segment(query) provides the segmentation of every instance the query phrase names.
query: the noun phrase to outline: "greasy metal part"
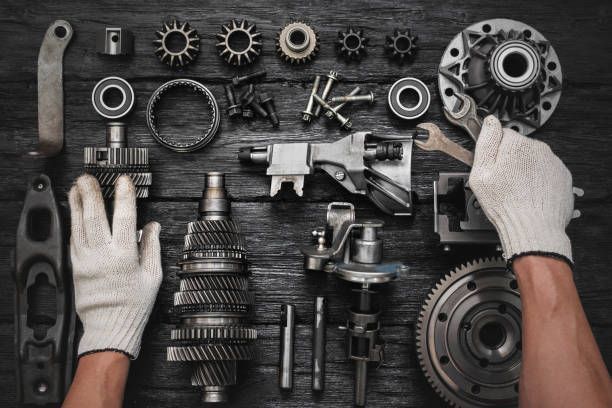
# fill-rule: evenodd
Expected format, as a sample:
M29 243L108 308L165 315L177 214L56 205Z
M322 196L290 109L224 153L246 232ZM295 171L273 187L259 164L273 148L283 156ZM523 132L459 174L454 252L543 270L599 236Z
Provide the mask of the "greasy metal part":
M116 120L124 117L132 110L135 100L134 90L128 82L120 77L113 76L107 77L99 81L95 86L92 92L92 105L98 114L107 119L111 119ZM118 91L121 95L121 100L116 106L110 106L106 99L107 92Z
M372 220L359 223L355 221L354 206L349 203L334 202L329 204L327 212L327 224L325 228L314 231L313 235L317 241L313 247L301 248L304 255L304 270L309 271L323 271L334 274L337 278L359 285L354 291L356 295L354 304L348 311L347 326L340 328L346 330L347 357L355 362L355 406L365 406L366 399L368 362L375 362L380 365L384 360L384 343L379 335L380 327L379 317L380 311L374 304L372 297L377 292L371 291L371 285L388 283L396 279L408 270L407 266L399 262L383 263L383 243L379 235L383 225L382 221Z
M338 32L337 49L338 54L347 61L358 61L364 58L367 54L367 46L370 38L365 37L363 33L363 29L351 26L348 26L346 30Z
M190 362L193 368L192 385L202 387L202 401L206 403L228 402L228 387L237 384L237 362L244 360L250 360L256 357L255 343L258 332L248 322L254 302L254 293L249 291L248 278L250 274L247 265L244 239L239 227L230 216L231 207L225 186L225 176L221 173L207 173L205 187L199 205L199 219L188 224L178 275L180 282L179 290L174 294L174 311L180 321L171 334L173 344L167 348L167 360Z
M392 35L387 36L384 47L385 52L388 57L402 64L413 59L417 50L416 42L419 38L417 36L413 36L410 29L401 30L399 29L395 29Z
M318 35L314 29L306 23L300 21L296 21L288 24L277 33L276 48L280 58L285 62L293 64L300 64L309 62L315 57L319 50Z
M242 115L242 105L237 101L234 87L230 84L225 84L224 87L225 92L228 104L227 113L230 118L233 118Z
M176 79L167 82L159 87L152 95L149 100L146 113L147 125L151 134L158 143L171 150L178 152L191 152L205 147L214 137L218 131L220 120L220 114L217 102L213 94L202 84L196 81L189 79ZM157 105L164 94L169 90L175 88L184 88L190 91L203 96L205 100L210 118L210 123L201 135L194 136L188 141L182 141L184 134L179 140L170 136L162 135L159 130L157 122L158 115L157 110Z
M422 123L417 126L427 131L428 136L424 141L423 139L415 140L415 144L420 148L427 151L440 151L458 160L471 167L473 165L474 157L474 153L464 148L460 145L452 141L446 137L439 127L432 123Z
M72 26L66 20L56 20L46 31L38 56L37 90L38 94L38 145L37 150L28 152L29 157L53 157L61 152L64 142L64 109L63 86L63 58L65 50L70 42L73 34Z
M240 76L237 75L232 78L232 84L235 86L240 86L244 84L251 83L258 79L263 77L267 75L267 71L263 69L244 75Z
M264 107L273 126L275 128L279 127L280 121L278 114L276 110L273 97L267 93L263 92L259 94L259 103Z
M239 99L243 109L247 107L251 109L261 117L266 118L268 115L267 111L260 104L253 84L250 84L244 92L240 95Z
M460 103L458 110L452 110L445 106L444 111L445 116L449 122L464 129L473 140L477 142L483 123L483 122L477 111L477 106L473 98L466 94L458 93L454 95L459 99Z
M394 115L402 119L409 120L418 118L427 112L429 108L431 100L431 96L428 88L423 82L416 78L406 77L395 82L391 87L388 93L388 107ZM408 106L402 103L402 94L406 92L415 94L417 98L417 103L412 106Z
M274 144L265 146L241 148L237 156L241 161L254 164L264 164L268 166L266 174L272 177L270 195L274 196L279 192L283 183L292 183L297 196L303 196L304 175L312 174L318 169L326 172L350 192L367 196L377 207L387 214L407 216L412 215L411 169L413 134L398 136L375 136L368 132L356 132L333 143L298 143Z
M282 390L293 390L294 345L295 341L295 305L286 304L281 306L280 331L279 385Z
M546 123L554 111L560 99L562 87L562 74L560 61L554 49L542 34L532 27L521 22L507 19L490 19L471 25L453 38L446 49L440 63L438 81L440 94L445 108L452 110L462 102L457 99L456 94L465 93L472 96L478 106L478 113L482 117L492 114L496 115L505 127L511 128L527 136Z
M222 32L216 35L219 41L216 45L219 55L228 63L235 66L240 66L253 63L261 53L262 44L260 31L258 32L255 24L249 24L247 20L243 19L239 21L233 18L229 23L222 25ZM237 46L245 42L247 45Z
M328 79L327 79L320 97L324 101L326 101L330 93L333 86L339 79L339 74L335 71L332 70L326 75ZM318 117L320 114L322 106L320 104L315 106L314 113L314 117ZM316 99L317 94L314 98Z
M520 296L515 276L506 266L506 262L500 258L477 260L457 268L445 276L429 294L421 311L418 321L416 337L418 359L428 381L438 394L451 406L467 408L498 407L516 407L518 403L518 384L521 366L521 307Z
M323 391L325 386L325 370L326 354L325 350L326 336L326 317L327 313L326 308L326 301L324 296L316 296L314 304L314 314L312 340L312 390L318 392Z
M15 258L15 327L17 404L32 405L61 404L71 382L73 371L75 316L73 307L72 282L68 265L65 259L65 245L61 218L48 176L43 174L34 178L29 185L17 230Z
M196 30L191 28L188 22L181 23L176 20L171 20L173 21L164 23L162 29L156 32L157 38L152 42L156 46L155 53L161 62L166 64L171 68L181 68L193 62L199 53L200 38Z
M315 107L314 101L314 97L318 92L318 91L322 77L320 75L316 75L313 84L307 104L306 109L302 113L302 120L306 122L310 122L314 114L313 110Z
M247 106L248 107L242 107L242 117L246 119L250 119L254 118L254 113L251 107Z
M326 116L331 119L335 119L340 125L341 129L348 130L352 129L352 123L350 118L344 116L337 111L336 111L323 99L319 95L314 95L314 98L318 105L317 108L324 108L328 112L332 112L332 116Z
M337 105L333 106L331 110L326 110L325 112L325 116L329 119L333 119L333 118L337 112L338 114L340 110L341 109L348 103L346 102L342 102ZM347 96L353 96L358 94L361 90L360 86L356 86Z
M329 101L331 103L335 103L358 102L366 102L373 103L375 100L374 95L372 91L371 91L366 94L360 95L350 95L338 96L330 98Z
M96 42L96 49L99 54L114 56L118 56L120 55L125 56L132 55L134 51L134 40L132 32L126 29L119 27L106 27L97 33Z

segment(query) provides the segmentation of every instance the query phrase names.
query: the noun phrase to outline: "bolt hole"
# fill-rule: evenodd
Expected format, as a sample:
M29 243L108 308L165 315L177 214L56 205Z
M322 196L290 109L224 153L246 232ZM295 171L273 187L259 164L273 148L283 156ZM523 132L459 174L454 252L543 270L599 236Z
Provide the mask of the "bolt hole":
M405 88L399 93L398 98L401 105L406 108L412 108L416 106L420 101L420 95L415 89L411 88Z
M178 53L183 51L187 48L188 44L188 38L182 33L174 31L168 33L164 40L164 44L168 50L172 53Z
M528 65L527 61L523 55L518 53L509 53L504 59L502 65L505 72L510 76L516 78L521 76L525 74L527 70Z
M67 35L68 31L67 30L64 26L57 26L54 30L55 35L59 38L63 38Z
M441 364L445 365L449 363L449 357L445 355L441 356L439 360Z
M450 55L454 57L457 57L459 54L459 50L456 48L452 48L450 51Z
M548 61L547 68L551 71L552 71L556 69L557 68L557 64L555 62L551 61L549 63Z
M523 33L526 38L530 38L532 36L532 32L531 31L527 29L528 30L524 30Z
M247 51L251 45L251 41L250 37L246 32L242 31L234 31L228 36L227 41L228 47L232 51L236 53L241 53Z
M344 44L347 49L352 50L356 50L360 47L361 43L360 39L357 35L353 34L349 34L345 39Z
M479 360L479 364L482 368L486 368L488 366L489 362L486 358L484 358Z
M111 41L116 43L117 42L119 41L119 36L117 34L113 34L111 37Z
M448 316L444 313L440 313L438 316L438 320L442 322L445 322L447 320Z
M551 109L552 106L550 102L549 101L545 101L542 105L543 109L547 111Z
M507 312L507 308L505 304L500 304L498 307L498 309L499 313L504 314Z
M107 106L112 109L118 108L123 102L123 94L118 88L114 87L110 87L103 92L102 99L104 103Z
M516 290L518 287L517 281L514 279L512 280L511 280L509 284L510 288Z
M484 24L482 28L483 32L488 33L491 31L491 26L488 24Z
M32 183L32 188L36 191L41 192L39 191L43 191L47 188L47 184L46 181L41 178L37 179L35 179Z
M473 385L471 388L471 392L474 394L479 394L480 392L480 386L478 385Z
M412 45L412 41L406 36L401 36L395 39L395 47L400 53L406 52L410 49Z
M510 127L512 128L511 129L517 132L521 131L520 130L518 126L514 125Z
M467 286L468 290L472 291L476 289L476 285L473 281L469 281L471 282L468 282Z
M480 341L487 347L492 350L498 349L504 343L506 336L506 330L500 323L494 322L487 323L481 328L479 333L478 333Z
M452 88L446 88L444 91L445 95L449 97L454 95L454 92Z

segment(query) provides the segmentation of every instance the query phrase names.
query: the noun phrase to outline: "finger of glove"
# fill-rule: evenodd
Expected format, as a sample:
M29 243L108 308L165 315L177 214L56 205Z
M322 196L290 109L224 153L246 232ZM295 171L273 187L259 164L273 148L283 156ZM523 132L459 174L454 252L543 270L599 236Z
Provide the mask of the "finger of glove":
M134 184L129 176L123 175L117 179L115 185L113 223L112 229L113 241L120 247L136 247L137 243L136 224L137 220L136 201L136 194Z
M140 261L141 269L145 274L146 279L158 288L161 282L162 277L161 254L159 236L161 228L160 224L156 222L150 222L143 227L140 245Z
M83 216L83 209L80 195L77 186L73 185L69 192L68 197L71 219L71 244L73 250L84 247L86 243Z
M86 174L78 178L76 184L80 194L83 210L83 216L85 236L86 242L89 247L94 247L106 244L111 240L111 236L110 227L106 215L104 202L99 184L96 178L90 175Z
M477 170L489 167L495 163L500 145L503 137L503 132L501 124L495 116L489 115L484 119L482 128L476 144L473 169Z

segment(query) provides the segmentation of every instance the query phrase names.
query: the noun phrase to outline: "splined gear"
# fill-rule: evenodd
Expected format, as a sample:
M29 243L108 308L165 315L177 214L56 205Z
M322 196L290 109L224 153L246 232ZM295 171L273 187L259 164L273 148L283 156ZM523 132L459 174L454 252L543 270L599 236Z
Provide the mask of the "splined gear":
M430 384L445 401L455 407L516 407L518 403L518 385L521 363L521 304L516 278L501 258L474 261L459 267L443 278L428 295L419 317L416 336L417 352L421 367Z
M219 55L228 63L235 66L240 66L253 63L261 53L262 44L261 37L261 33L257 31L255 24L250 24L244 19L239 21L233 18L229 23L222 26L222 32L216 35L219 41L216 45Z
M395 29L392 35L386 37L385 46L384 45L385 52L389 57L397 61L401 64L410 60L414 57L417 50L416 42L419 38L417 36L413 36L410 29L401 30L399 29Z
M337 46L338 52L345 60L350 61L352 60L357 61L366 56L366 48L370 38L365 37L361 28L355 28L349 25L346 30L338 32L338 37Z
M183 67L194 61L199 53L199 45L200 39L196 30L191 28L188 22L181 23L176 20L172 20L172 22L166 22L160 31L156 31L157 38L152 42L156 46L155 53L161 62L166 64L172 68L176 68Z
M300 21L296 21L288 24L279 31L277 36L276 47L281 60L293 64L300 64L309 62L315 57L319 50L318 38L318 34L312 27L305 23Z
M244 239L237 224L230 217L230 204L225 187L225 176L220 173L207 173L206 186L199 207L199 219L188 224L179 274L180 282L179 290L174 295L174 311L181 321L171 333L172 345L167 348L167 360L172 361L187 361L193 363L192 385L203 387L203 402L227 402L226 387L236 384L237 361L254 359L256 355L255 343L257 335L255 328L246 322L254 304L254 293L248 289L248 272Z
M526 135L531 133L546 123L554 111L560 99L562 87L562 73L559 59L553 48L543 35L529 25L509 19L492 19L473 24L455 36L446 49L440 62L438 79L440 93L445 109L454 110L462 103L453 95L457 93L466 93L472 96L478 106L478 113L483 117L492 113L499 118L503 125Z

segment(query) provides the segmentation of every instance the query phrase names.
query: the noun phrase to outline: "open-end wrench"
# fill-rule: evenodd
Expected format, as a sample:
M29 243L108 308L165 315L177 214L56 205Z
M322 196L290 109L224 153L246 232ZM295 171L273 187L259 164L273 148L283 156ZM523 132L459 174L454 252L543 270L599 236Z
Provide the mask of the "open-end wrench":
M452 111L446 107L444 109L444 114L449 122L466 130L470 137L475 141L477 140L483 123L477 112L477 104L471 96L463 93L455 93L455 95L461 102L461 108L457 111Z
M441 151L471 167L473 165L474 155L473 153L447 138L439 128L434 123L423 123L416 126L428 131L429 135L426 140L415 140L414 143L423 150L432 151Z

